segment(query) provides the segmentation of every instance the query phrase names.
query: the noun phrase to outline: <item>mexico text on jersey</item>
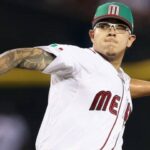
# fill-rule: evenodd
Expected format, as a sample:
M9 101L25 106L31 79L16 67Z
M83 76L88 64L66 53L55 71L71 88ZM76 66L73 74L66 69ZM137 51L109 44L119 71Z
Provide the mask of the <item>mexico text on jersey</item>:
M132 108L131 98L129 89L129 85L130 79L127 74L125 74L121 68L120 71L116 71L112 65L100 55L92 50L84 48L80 48L75 46L70 45L52 44L54 45L40 47L44 50L50 53L52 53L57 56L53 61L43 72L51 75L51 86L49 94L49 99L47 109L37 139L36 146L37 150L107 150L121 150L122 145L123 141L122 138L124 130L125 124L131 112Z

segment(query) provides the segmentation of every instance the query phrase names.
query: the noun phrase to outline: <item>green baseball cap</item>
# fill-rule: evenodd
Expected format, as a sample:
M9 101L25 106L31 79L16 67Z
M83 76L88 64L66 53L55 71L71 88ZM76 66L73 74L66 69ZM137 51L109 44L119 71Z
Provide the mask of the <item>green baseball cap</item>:
M112 18L114 18L122 21L128 25L131 31L132 32L133 32L134 26L134 22L132 13L130 8L126 5L122 3L116 2L109 2L104 4L103 4L97 7L95 15L93 20L92 25L94 27L96 23L103 19Z

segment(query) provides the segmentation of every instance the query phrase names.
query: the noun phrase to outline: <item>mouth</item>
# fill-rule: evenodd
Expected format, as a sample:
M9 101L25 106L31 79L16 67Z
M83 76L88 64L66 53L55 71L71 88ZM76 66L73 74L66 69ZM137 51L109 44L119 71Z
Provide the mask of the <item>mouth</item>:
M118 43L117 40L116 40L113 38L107 38L103 41L111 43Z

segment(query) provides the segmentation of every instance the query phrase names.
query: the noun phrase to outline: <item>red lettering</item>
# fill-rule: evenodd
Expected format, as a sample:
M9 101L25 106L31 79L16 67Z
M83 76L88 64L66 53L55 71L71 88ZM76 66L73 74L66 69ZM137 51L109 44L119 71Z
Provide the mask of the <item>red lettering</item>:
M131 112L131 110L130 103L128 103L125 113L124 119L125 123L128 119Z
M98 92L94 98L94 99L89 109L90 110L99 110L106 111L107 108L110 100L112 98L112 100L110 104L109 109L110 113L114 114L112 115L117 115L118 113L119 102L121 98L119 97L121 96L116 95L113 97L112 97L112 93L109 91L102 91ZM128 113L128 109L126 113L127 115Z
M117 113L118 103L120 101L120 97L121 96L115 95L112 100L110 105L109 110L112 114L117 115L118 111Z
M101 110L105 111L108 105L109 99L110 101L111 95L112 95L110 91L101 91L97 93L94 99L92 104L91 105L90 109L88 110Z

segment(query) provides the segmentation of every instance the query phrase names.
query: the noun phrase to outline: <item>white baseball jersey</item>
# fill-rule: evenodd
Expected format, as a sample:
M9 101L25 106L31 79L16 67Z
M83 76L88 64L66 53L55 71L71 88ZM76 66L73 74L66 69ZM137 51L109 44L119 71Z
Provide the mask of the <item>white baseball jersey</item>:
M40 47L44 50L55 55L56 57L47 67L43 72L51 75L51 84L47 109L36 141L36 149L39 150L113 150L122 150L122 138L125 124L132 109L132 105L129 87L130 78L124 73L122 69L118 71L103 57L91 48L82 48L70 45L52 44L52 45Z

